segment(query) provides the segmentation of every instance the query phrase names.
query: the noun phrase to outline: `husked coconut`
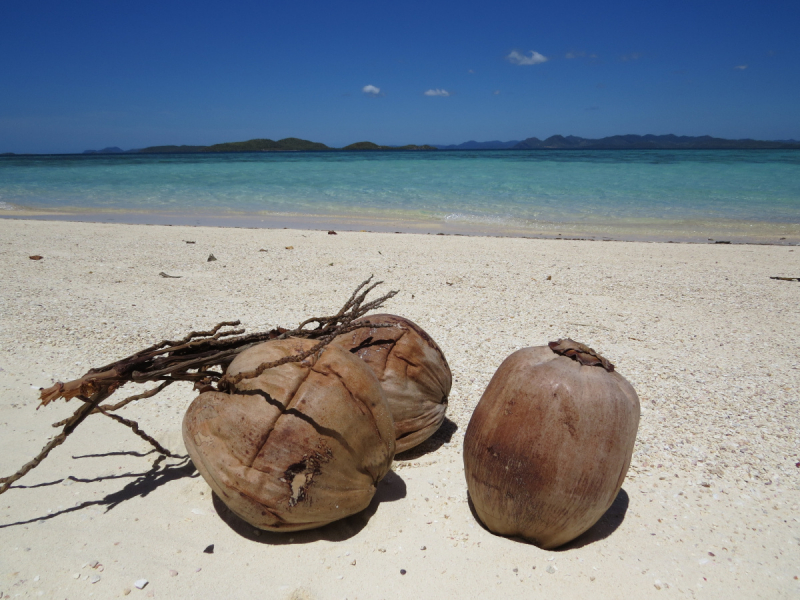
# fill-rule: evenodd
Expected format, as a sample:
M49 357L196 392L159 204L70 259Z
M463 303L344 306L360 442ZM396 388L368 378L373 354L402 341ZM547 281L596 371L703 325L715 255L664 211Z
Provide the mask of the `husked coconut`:
M478 517L492 531L501 535L520 536L543 548L554 548L572 540L593 526L611 505L618 494L630 463L638 427L640 408L637 394L628 381L615 371L613 365L589 348L571 340L560 340L547 346L526 348L513 353L498 368L472 415L464 439L464 464L469 493Z
M452 379L450 368L441 349L423 329L411 321L402 317L386 314L379 314L360 319L355 323L389 324L397 327L370 327L360 328L336 338L332 344L345 349L362 359L373 371L380 382L394 419L397 452L403 452L421 443L438 430L444 420Z
M293 531L318 527L361 511L370 503L379 481L388 471L395 452L393 421L377 378L361 360L346 351L329 346L298 363L288 363L266 370L258 377L229 384L229 393L205 392L193 401L184 418L183 433L186 446L197 469L224 503L241 518L258 528L279 531ZM227 367L226 378L257 369L259 365L300 354L318 343L304 338L265 342L243 352Z

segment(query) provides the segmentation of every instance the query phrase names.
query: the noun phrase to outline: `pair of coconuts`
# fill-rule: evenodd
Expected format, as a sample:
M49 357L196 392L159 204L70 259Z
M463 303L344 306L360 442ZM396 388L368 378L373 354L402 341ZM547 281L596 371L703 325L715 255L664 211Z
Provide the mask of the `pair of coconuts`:
M257 528L276 531L293 531L315 528L359 512L368 506L379 482L386 474L396 453L412 448L431 436L442 424L453 378L443 352L423 330L407 319L389 314L361 318L360 323L380 326L359 328L335 338L331 343L299 362L289 362L263 371L258 377L236 378L254 371L261 365L310 352L319 342L306 339L275 340L254 346L237 355L226 371L229 393L213 391L203 393L189 406L183 422L183 438L194 465L220 499L239 517Z
M287 363L235 384L229 393L205 392L188 408L183 427L184 441L194 464L221 500L241 518L259 529L293 531L318 527L364 510L372 499L378 482L388 471L395 453L414 447L436 432L444 418L452 377L443 352L421 328L401 317L380 314L362 320L393 327L364 327L344 335L301 362ZM473 413L464 439L464 463L470 498L479 519L494 533L522 537L543 548L555 548L576 538L595 524L615 500L629 466L639 421L639 400L633 388L605 358L573 340L560 340L547 346L521 349L502 362ZM317 342L294 339L264 343L240 353L225 373L232 378L264 364L309 351Z

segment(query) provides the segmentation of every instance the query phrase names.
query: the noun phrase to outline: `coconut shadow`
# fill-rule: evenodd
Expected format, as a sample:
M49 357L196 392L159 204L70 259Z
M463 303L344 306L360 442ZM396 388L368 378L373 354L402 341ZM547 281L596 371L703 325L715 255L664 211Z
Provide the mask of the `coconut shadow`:
M585 546L607 538L617 530L624 520L629 504L629 497L624 489L620 489L612 505L594 525L575 539L549 551L560 552L581 548ZM484 530L493 535L497 535L486 527L477 514L471 497L468 492L468 505L473 517ZM525 544L532 544L527 540L517 536L508 536L509 539Z
M434 452L440 448L445 444L450 442L454 434L458 429L458 425L447 417L445 417L438 430L426 440L416 446L396 455L394 459L400 461L414 460L426 454Z
M406 484L400 476L392 470L378 484L376 492L367 508L360 512L345 518L315 529L291 532L275 532L258 529L243 520L230 510L214 492L212 496L213 505L220 518L237 534L253 542L272 545L306 544L322 540L329 541L344 541L356 535L364 528L375 513L382 502L392 502L405 498L407 494Z

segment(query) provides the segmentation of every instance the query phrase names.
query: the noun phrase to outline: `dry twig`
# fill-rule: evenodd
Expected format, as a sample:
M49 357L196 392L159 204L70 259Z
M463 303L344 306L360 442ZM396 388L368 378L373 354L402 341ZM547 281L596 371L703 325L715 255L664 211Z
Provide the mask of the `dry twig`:
M306 319L294 330L279 328L270 331L246 334L244 329L224 329L239 326L241 321L228 321L220 323L208 331L194 331L177 341L164 340L132 355L99 368L91 369L81 378L64 383L59 382L40 392L41 407L61 398L67 401L77 397L84 402L72 416L53 425L64 429L46 444L39 454L14 474L0 479L0 494L44 460L52 449L63 443L79 424L91 414L101 413L125 425L165 456L175 456L139 428L138 423L112 413L133 401L153 397L175 381L188 381L207 389L214 389L214 384L223 391L243 379L257 377L266 370L289 362L299 362L322 349L339 335L367 325L353 323L368 312L382 306L385 301L396 295L397 291L391 291L377 299L366 302L367 295L383 282L371 283L372 276L359 285L336 315ZM264 341L296 337L320 340L312 349L296 355L261 365L254 370L228 378L223 374L238 353ZM131 396L113 405L100 404L127 383L142 383L160 380L160 385L145 392ZM314 323L316 327L306 328Z

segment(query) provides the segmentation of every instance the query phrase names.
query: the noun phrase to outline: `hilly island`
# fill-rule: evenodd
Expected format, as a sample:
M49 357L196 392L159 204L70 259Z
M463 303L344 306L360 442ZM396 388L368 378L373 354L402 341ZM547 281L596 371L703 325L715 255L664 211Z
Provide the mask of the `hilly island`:
M679 136L671 135L619 135L593 139L571 136L554 135L543 140L533 137L522 140L481 142L471 141L456 145L414 145L394 146L380 145L367 141L358 142L341 148L333 148L321 143L295 138L287 138L276 141L269 139L254 139L246 141L221 143L207 146L175 145L152 146L140 149L124 150L117 147L110 147L100 150L86 150L83 154L107 154L136 153L159 154L270 152L325 151L419 151L446 150L661 150L683 150L700 149L705 150L728 149L800 149L800 142L793 140L767 141L744 139L733 140L708 136Z
M330 147L324 144L296 138L286 138L276 141L269 139L253 139L248 141L223 143L207 146L173 145L155 146L125 151L117 147L111 147L100 150L86 150L83 154L151 153L155 154L178 153L223 153L246 152L276 152L299 151L331 151L412 150L435 150L435 147L425 145L383 146L367 141L355 143L339 149Z

